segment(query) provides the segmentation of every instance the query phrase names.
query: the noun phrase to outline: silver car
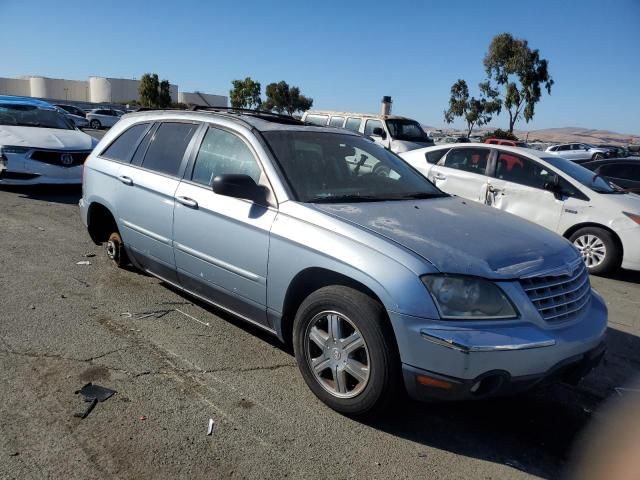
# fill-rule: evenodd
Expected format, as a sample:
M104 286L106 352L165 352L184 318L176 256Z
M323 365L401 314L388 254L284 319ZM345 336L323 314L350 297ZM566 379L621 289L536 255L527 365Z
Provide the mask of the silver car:
M171 285L243 319L292 344L302 376L315 395L335 410L352 415L376 412L404 390L417 399L479 398L527 389L553 378L576 382L602 358L608 309L592 287L578 252L562 237L517 217L443 193L394 154L356 133L303 124L291 118L264 113L151 111L126 115L100 142L85 164L81 216L93 241L106 244L107 255L119 267L129 262ZM386 166L387 176L360 167L371 160Z
M607 148L594 147L593 145L581 143L572 143L570 144L563 144L550 146L546 149L546 153L552 154L578 163L606 158L610 156L610 150Z

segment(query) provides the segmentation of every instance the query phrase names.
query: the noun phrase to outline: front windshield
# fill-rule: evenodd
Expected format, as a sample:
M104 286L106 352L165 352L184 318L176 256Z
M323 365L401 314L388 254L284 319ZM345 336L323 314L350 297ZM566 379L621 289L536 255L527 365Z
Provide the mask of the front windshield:
M59 129L72 130L76 128L68 121L64 115L55 110L42 109L34 105L18 104L4 104L0 103L0 125L37 127Z
M429 138L422 128L419 123L413 120L401 119L386 119L386 124L392 138L398 140L420 142L429 141Z
M303 202L352 202L375 201L427 198L446 195L394 154L363 137L338 133L299 131L265 131L264 136L274 153L277 160L297 199Z
M610 194L611 193L623 193L623 190L613 184L597 174L569 160L558 157L540 157L544 160L579 182L583 185L598 193Z

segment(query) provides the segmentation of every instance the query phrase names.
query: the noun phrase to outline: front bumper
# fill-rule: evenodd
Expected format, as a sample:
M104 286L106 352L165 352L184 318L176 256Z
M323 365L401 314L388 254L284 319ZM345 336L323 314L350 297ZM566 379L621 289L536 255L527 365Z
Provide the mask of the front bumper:
M640 227L634 226L624 230L617 230L616 232L622 242L623 252L622 268L633 270L640 270Z
M82 179L82 165L66 167L41 162L21 156L10 155L6 164L6 169L0 172L0 185L29 185L46 184L77 185L81 183Z
M592 297L587 308L575 319L555 325L549 325L541 320L536 310L519 303L524 320L473 324L459 325L393 313L389 313L400 352L407 392L416 398L432 397L443 398L466 398L469 393L473 396L497 394L510 389L525 389L547 378L556 378L552 374L568 364L580 364L587 354L600 348L607 326L607 310L603 299L593 290ZM445 380L443 383L419 379L419 375ZM476 388L480 391L470 391L481 379L493 377ZM446 381L453 385L447 388Z
M462 379L446 376L412 367L408 365L403 365L403 377L405 386L410 397L419 400L461 400L478 399L493 396L510 395L559 381L576 384L600 363L607 348L603 341L595 348L584 353L566 359L558 363L544 373L532 375L513 377L505 370L496 370L487 372L473 379Z

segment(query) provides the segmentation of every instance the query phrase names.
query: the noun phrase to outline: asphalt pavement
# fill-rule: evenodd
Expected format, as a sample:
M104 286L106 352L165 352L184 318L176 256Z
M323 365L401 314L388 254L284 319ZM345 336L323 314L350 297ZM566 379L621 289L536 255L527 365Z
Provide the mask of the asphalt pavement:
M591 278L608 303L611 321L605 362L577 387L561 385L515 397L467 403L400 403L384 417L364 422L346 418L328 409L314 397L302 380L291 352L265 333L173 290L156 279L132 270L118 270L108 262L103 248L93 245L80 221L78 206L79 188L0 187L0 300L0 479L61 478L433 478L442 479L557 478L566 470L574 443L608 398L616 395L640 367L640 318L640 274L625 271L612 278ZM85 420L74 416L88 406L75 392L90 381L118 392L94 408ZM210 418L213 422L213 435L206 435Z

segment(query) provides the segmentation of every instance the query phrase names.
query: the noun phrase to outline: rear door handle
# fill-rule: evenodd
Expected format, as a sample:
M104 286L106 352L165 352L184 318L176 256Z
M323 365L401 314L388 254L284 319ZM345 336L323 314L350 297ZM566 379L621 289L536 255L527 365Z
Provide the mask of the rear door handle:
M122 183L126 185L131 186L133 185L133 181L130 177L124 176L119 176L118 178Z
M437 173L435 174L434 175L434 179L439 180L446 180L447 177L444 175Z
M500 189L490 185L488 187L488 191L492 193L496 193L503 192L503 189Z
M175 198L177 199L176 200L183 205L188 206L186 207L197 209L198 207L198 202L188 197L180 196Z

